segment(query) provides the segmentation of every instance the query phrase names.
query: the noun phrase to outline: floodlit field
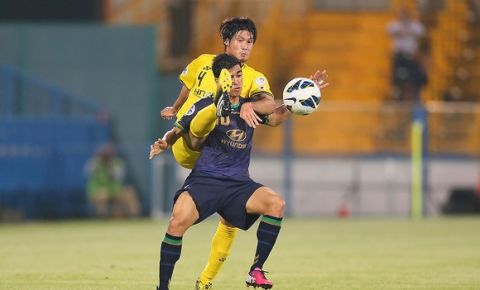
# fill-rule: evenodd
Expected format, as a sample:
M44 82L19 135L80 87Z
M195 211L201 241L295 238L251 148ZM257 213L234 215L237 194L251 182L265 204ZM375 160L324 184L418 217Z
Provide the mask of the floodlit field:
M401 219L353 219L347 220L325 219L286 219L277 245L265 267L275 284L274 289L460 289L480 289L480 217L464 218L439 218L416 221ZM0 289L70 289L154 289L158 278L158 266L159 248L166 226L166 221L139 220L105 222L83 221L15 224L0 224ZM216 225L216 219L212 219L193 227L184 238L182 256L177 265L170 289L194 289L194 282L207 258L210 240ZM230 257L215 283L214 288L219 290L245 289L244 279L253 256L256 241L255 234L256 225L248 232L240 232Z

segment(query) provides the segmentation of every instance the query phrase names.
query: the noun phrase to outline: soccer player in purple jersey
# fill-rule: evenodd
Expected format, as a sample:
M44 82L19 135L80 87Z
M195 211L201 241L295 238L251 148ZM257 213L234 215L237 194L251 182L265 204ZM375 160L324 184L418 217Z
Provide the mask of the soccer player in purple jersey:
M234 226L244 230L249 229L258 218L262 216L257 232L258 243L254 257L254 261L248 272L246 283L252 286L270 289L274 284L266 278L262 269L274 245L280 229L285 207L285 201L280 195L271 189L250 179L248 170L254 129L239 117L240 105L250 100L239 97L242 86L242 70L240 62L236 58L226 54L221 54L215 58L212 67L215 77L218 78L222 69L226 68L230 73L232 80L232 86L230 92L230 100L232 104L232 112L229 116L222 118L215 128L203 142L201 154L194 167L181 189L176 193L174 206L165 237L161 246L159 277L160 283L157 289L162 290L169 289L169 283L172 276L175 264L180 256L183 235L192 224L199 223L216 212ZM200 110L214 102L210 97L197 102L188 113L177 122L177 127L187 132L191 121ZM276 126L283 122L291 114L283 107L278 107L272 115L262 116L261 123L271 126ZM166 140L154 143L164 151L169 144Z

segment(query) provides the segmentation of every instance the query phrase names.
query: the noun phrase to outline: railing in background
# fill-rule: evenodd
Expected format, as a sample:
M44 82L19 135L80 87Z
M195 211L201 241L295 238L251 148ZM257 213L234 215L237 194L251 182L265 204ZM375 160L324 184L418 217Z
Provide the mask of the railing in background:
M428 150L433 154L440 154L453 156L457 155L470 156L480 156L480 103L458 102L427 102L426 107L428 113L429 137Z
M13 216L29 218L57 218L87 215L87 210L85 199L85 177L83 173L84 163L91 157L98 146L109 140L108 115L100 105L69 93L49 83L22 73L11 67L0 66L0 213L0 219Z
M345 102L335 102L325 100L313 114L308 116L293 116L292 121L292 150L297 156L314 155L332 156L337 155L364 155L391 154L408 156L410 152L410 130L413 108L412 104L404 103ZM478 132L480 132L480 104L476 103L441 102L427 102L424 106L427 114L428 126L428 153L435 155L480 156L480 146ZM283 150L283 135L282 128L274 128L260 127L257 131L254 139L256 152L271 154L281 154Z

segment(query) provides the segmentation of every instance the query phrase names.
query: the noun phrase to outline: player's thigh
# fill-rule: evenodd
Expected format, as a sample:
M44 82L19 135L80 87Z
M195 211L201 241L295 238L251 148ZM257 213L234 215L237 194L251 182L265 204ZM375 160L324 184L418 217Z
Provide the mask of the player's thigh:
M171 230L176 232L180 232L185 231L199 218L199 214L197 210L196 206L192 198L188 192L184 190L178 197L175 202L173 209L172 214L169 225L169 231Z
M250 197L247 201L246 205L246 209L247 213L266 214L271 213L272 209L282 211L285 204L284 199L278 193L271 189L264 186L257 189Z
M187 143L184 139L183 137L182 137L175 142L172 147L172 152L177 163L183 167L188 169L192 169L194 165L200 154L200 152L193 150L189 148Z

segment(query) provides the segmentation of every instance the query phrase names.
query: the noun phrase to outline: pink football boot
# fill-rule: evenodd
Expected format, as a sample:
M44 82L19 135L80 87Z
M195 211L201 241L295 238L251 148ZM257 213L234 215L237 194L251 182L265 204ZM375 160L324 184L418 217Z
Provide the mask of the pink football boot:
M252 286L255 288L259 287L265 289L270 289L273 287L273 283L269 280L266 278L265 273L268 273L257 267L248 274L246 280L247 287Z

